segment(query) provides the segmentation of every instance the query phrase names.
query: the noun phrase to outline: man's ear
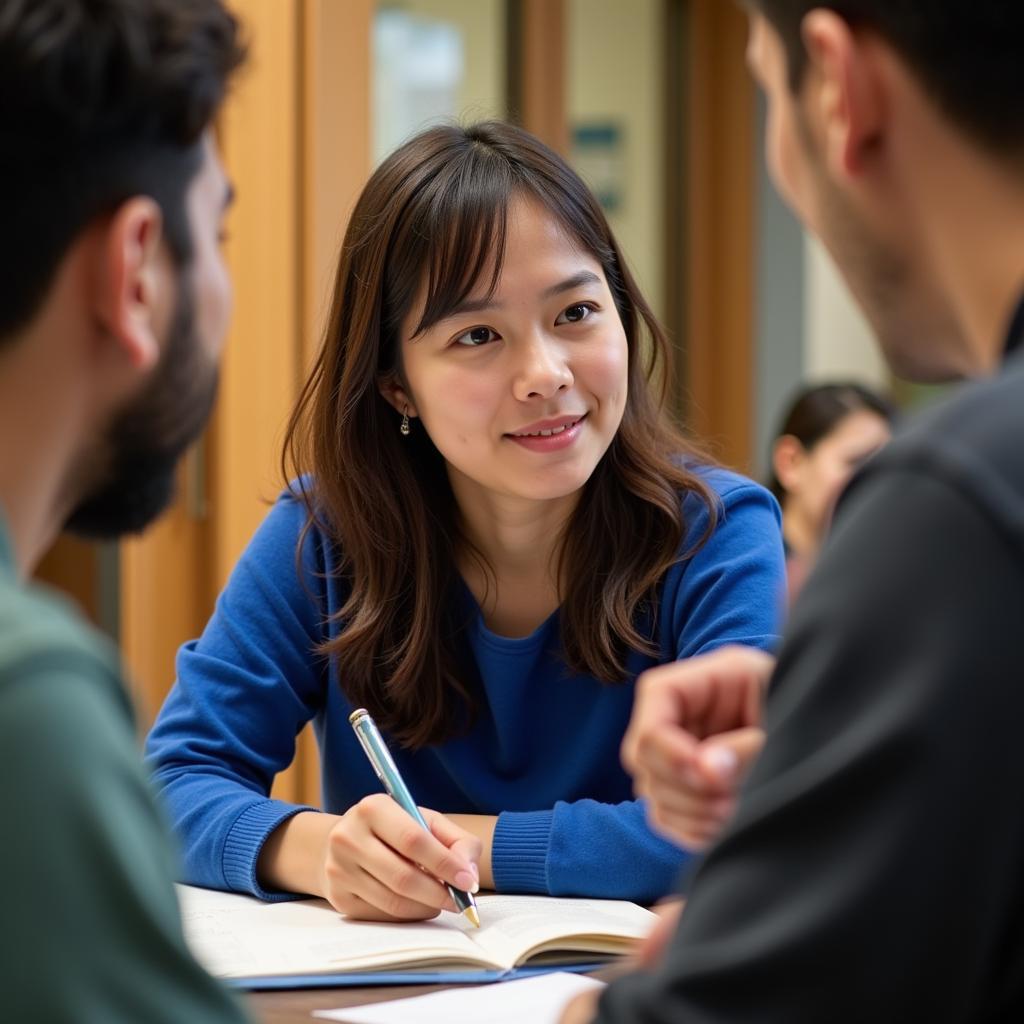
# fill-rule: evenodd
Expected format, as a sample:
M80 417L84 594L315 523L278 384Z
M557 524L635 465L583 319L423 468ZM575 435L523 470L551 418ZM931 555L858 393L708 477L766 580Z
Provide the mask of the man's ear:
M133 197L120 206L108 223L102 243L102 262L97 299L97 314L106 332L120 347L132 366L143 371L150 369L159 359L162 327L169 320L171 304L168 293L174 283L167 256L162 247L162 214L156 202L147 197Z
M378 380L378 388L383 398L401 414L407 414L411 417L417 417L415 405L404 386L396 374L392 373Z
M806 451L802 443L793 435L786 434L778 438L773 446L772 459L772 464L776 479L785 491L789 492L798 485L800 473L806 456Z
M860 176L869 155L876 148L884 127L884 88L876 53L876 40L873 36L855 33L844 19L831 10L817 9L806 15L802 24L802 33L810 64L808 80L813 81L811 116L818 122L824 142L826 162L833 172L843 178Z

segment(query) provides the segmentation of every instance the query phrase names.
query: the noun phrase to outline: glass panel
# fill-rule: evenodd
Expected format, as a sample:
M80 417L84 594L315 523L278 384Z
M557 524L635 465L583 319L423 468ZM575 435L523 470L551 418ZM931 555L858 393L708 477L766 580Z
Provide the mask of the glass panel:
M408 137L429 124L447 120L467 122L506 115L506 16L504 0L404 0L404 2L380 2L374 20L373 125L373 156L375 164Z
M567 0L567 104L571 162L596 192L638 281L657 314L664 319L665 185L665 154L663 146L666 89L664 63L665 0Z

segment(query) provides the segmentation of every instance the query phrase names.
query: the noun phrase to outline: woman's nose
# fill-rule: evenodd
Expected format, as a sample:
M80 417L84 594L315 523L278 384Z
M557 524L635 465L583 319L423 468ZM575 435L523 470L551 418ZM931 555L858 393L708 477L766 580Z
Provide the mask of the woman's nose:
M540 332L524 341L522 352L514 383L514 392L517 399L548 398L572 386L573 376L564 349L564 345Z

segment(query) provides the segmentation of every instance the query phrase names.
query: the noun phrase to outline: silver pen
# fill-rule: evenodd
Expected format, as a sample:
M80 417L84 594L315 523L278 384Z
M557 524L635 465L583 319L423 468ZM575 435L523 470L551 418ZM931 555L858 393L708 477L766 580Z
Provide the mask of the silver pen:
M361 745L378 777L389 795L429 833L429 828L401 775L370 714L360 707L351 713L349 720ZM481 927L478 910L472 894L445 883L456 907L475 927Z

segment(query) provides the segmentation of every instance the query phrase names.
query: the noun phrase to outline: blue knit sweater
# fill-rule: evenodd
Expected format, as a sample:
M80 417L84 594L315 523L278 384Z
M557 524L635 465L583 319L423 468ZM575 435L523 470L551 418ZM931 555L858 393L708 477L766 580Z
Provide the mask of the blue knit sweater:
M558 657L559 619L557 611L528 638L508 639L488 631L467 587L461 596L475 614L468 638L481 680L482 711L468 734L413 753L391 744L396 760L418 803L443 812L498 814L491 861L498 891L653 900L669 891L687 854L651 832L619 761L619 745L630 715L635 675L647 667L737 642L770 650L775 642L785 576L777 505L762 487L721 469L703 473L720 498L722 514L709 541L694 556L670 569L662 585L656 629L659 657L631 655L627 682L608 686L588 676L569 674ZM273 779L293 758L296 734L312 718L321 753L323 808L339 814L380 787L347 722L351 706L339 687L336 669L311 652L326 636L325 618L344 604L345 585L333 575L332 546L323 534L311 529L301 551L301 572L296 572L296 543L305 518L304 506L286 494L276 503L236 566L202 637L183 646L177 660L178 678L147 742L147 758L184 849L184 882L251 893L268 900L288 897L260 887L255 870L260 849L272 830L303 808L267 797ZM699 537L707 520L703 505L690 495L683 500L689 537Z

